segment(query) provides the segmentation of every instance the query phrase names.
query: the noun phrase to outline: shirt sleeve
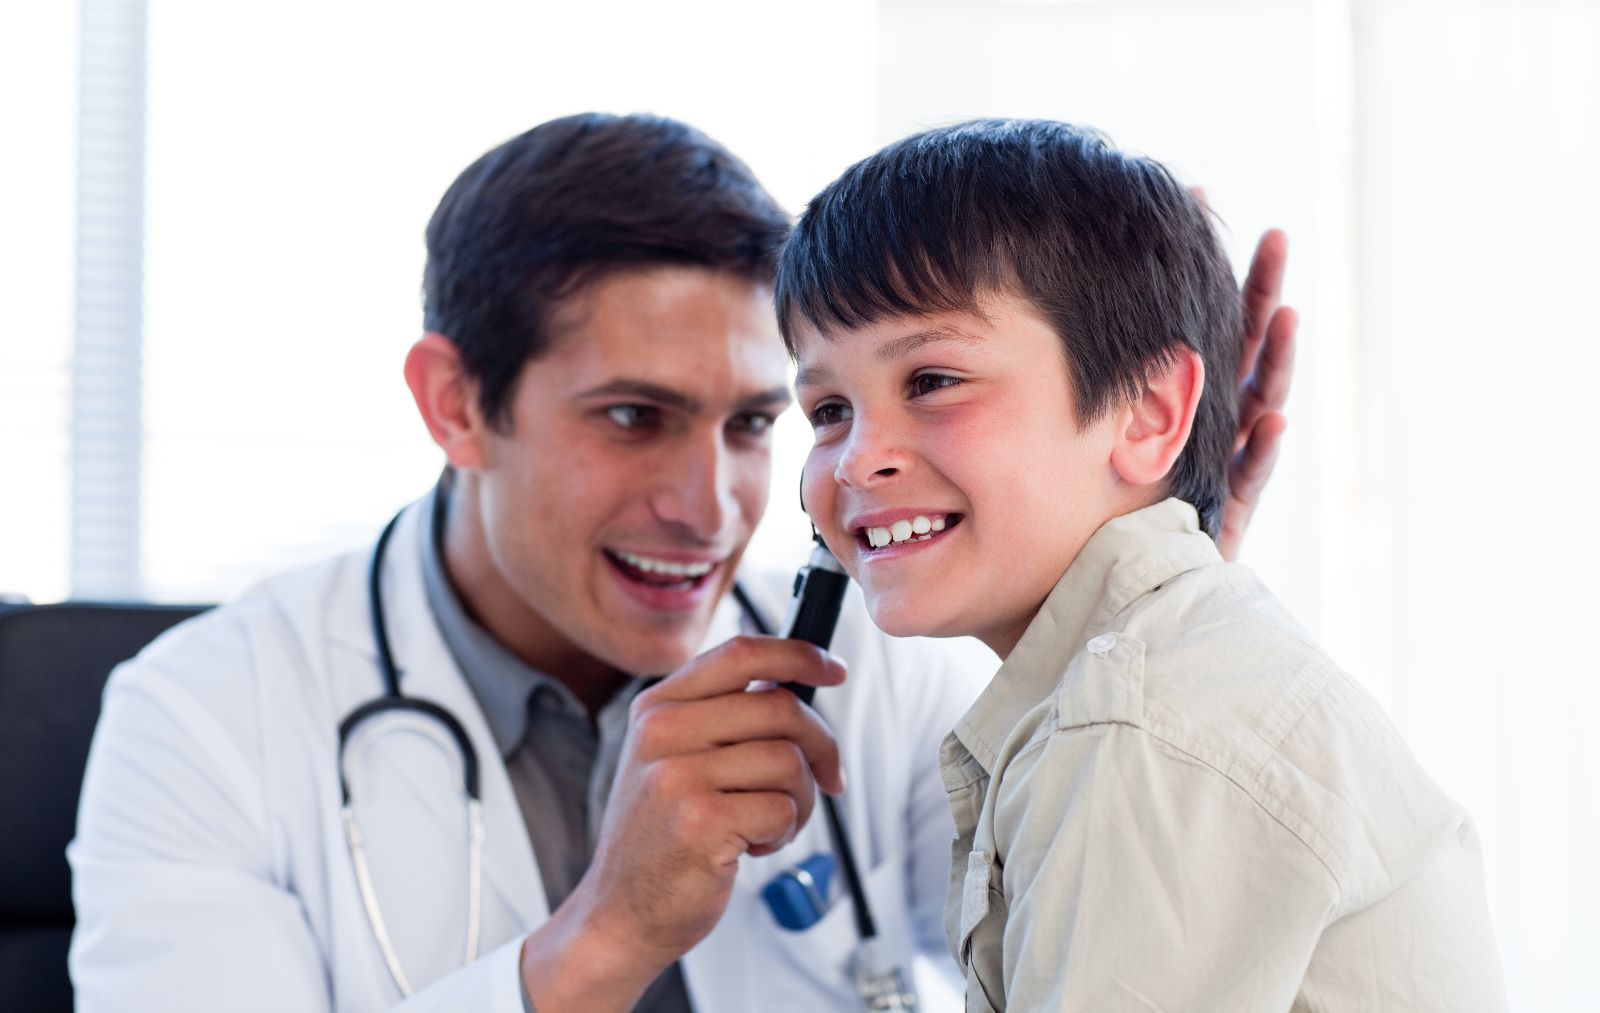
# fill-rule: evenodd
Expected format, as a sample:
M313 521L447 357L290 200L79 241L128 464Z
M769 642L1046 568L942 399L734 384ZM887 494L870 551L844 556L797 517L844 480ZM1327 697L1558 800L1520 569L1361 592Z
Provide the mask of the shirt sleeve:
M998 881L1006 910L999 972L1009 1007L1028 1010L1167 1011L1206 1009L1281 1011L1290 1008L1327 919L1339 903L1336 881L1314 852L1237 785L1213 768L1139 728L1121 724L1099 724L1057 731L1019 754L1002 773L995 818ZM986 955L974 952L973 961L982 975Z

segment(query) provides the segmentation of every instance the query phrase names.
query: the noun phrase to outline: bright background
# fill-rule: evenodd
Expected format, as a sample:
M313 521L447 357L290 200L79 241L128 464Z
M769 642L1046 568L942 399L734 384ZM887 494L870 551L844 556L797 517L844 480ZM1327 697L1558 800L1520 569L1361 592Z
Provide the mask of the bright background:
M731 146L793 211L848 163L909 130L974 115L1048 116L1093 124L1206 187L1241 273L1259 232L1276 224L1293 237L1287 297L1305 316L1285 454L1244 552L1300 617L1389 708L1428 768L1480 821L1492 904L1515 1009L1600 1010L1600 862L1600 739L1587 726L1599 712L1600 402L1600 3L1575 0L1051 0L534 3L148 0L147 45L140 47L136 0L26 1L0 6L0 292L0 592L218 600L274 569L365 542L394 509L427 488L440 463L400 382L401 355L418 333L423 224L451 178L484 149L544 119L580 110L655 111L691 121ZM134 256L133 311L109 315L137 336L142 277L142 360L94 371L85 346L101 275L77 247L109 235L77 181L137 155L143 138L142 257ZM88 88L121 33L146 60L147 95L82 147L106 163L80 167L80 42ZM805 529L789 494L809 436L793 413L781 425L773 508L752 552L784 566L800 560Z

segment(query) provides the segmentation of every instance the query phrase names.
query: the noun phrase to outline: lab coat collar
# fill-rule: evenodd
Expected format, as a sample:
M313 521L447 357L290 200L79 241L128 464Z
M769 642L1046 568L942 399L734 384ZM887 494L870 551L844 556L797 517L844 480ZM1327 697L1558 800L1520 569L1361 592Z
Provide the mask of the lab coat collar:
M480 791L486 830L483 857L485 882L493 885L524 926L537 926L548 918L549 910L532 847L500 751L477 700L442 639L426 599L420 556L431 496L405 507L385 555L380 580L389 635L402 691L408 697L429 700L445 708L460 721L479 756ZM339 620L330 624L331 636L347 651L353 651L365 671L359 677L371 685L373 696L382 691L366 593L367 564L358 568L360 586L334 598ZM430 807L436 817L453 828L463 820L462 809L454 800L440 799Z
M1097 530L1069 566L988 686L958 723L953 734L987 773L992 773L998 754L1014 726L1031 710L1055 693L1069 660L1083 650L1089 638L1106 630L1131 603L1178 575L1222 559L1213 541L1199 529L1195 508L1181 499L1169 498L1159 503L1112 519Z

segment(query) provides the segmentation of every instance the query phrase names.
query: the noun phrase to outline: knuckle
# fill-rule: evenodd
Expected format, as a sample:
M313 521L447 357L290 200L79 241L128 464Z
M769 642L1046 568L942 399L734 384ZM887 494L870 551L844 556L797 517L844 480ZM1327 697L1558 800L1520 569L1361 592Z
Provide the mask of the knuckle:
M773 822L781 826L794 825L800 821L801 809L799 801L788 794L775 795L772 802L771 811Z
M746 635L741 635L733 638L724 643L718 650L729 663L736 665L748 664L753 661L758 650L756 638Z
M663 712L659 709L647 708L630 714L629 733L638 745L648 753L649 749L662 735Z
M654 793L663 796L680 800L678 804L687 807L693 800L691 794L692 776L685 763L672 759L665 759L652 764L648 771L647 778Z
M754 695L760 697L759 706L766 710L766 719L785 726L803 714L802 705L794 694L786 690L779 689Z
M776 744L776 761L781 773L791 779L810 779L810 766L803 751L797 744L787 741L781 741Z
M706 795L694 795L682 800L677 809L676 823L683 838L690 841L703 841L713 839L717 833L720 819L720 807L715 797Z
M808 775L810 768L805 752L797 743L786 739L774 739L759 743L759 762L768 777L785 784L797 784Z
M659 684L638 692L629 703L628 711L631 725L637 726L643 719L655 709L659 700Z
M679 741L685 730L685 713L682 705L664 704L642 713L629 728L639 750L648 756L668 756L680 749Z

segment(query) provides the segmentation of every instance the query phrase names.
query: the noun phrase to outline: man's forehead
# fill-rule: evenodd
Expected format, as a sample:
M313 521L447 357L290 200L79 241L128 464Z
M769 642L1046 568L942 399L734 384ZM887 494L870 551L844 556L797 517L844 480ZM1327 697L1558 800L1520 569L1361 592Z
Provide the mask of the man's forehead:
M554 314L548 349L529 366L546 373L546 381L566 384L566 393L595 390L621 395L631 392L655 400L703 404L742 403L751 399L776 400L775 392L787 391L788 360L779 338L768 291L758 284L721 272L679 268L625 273L593 283Z

